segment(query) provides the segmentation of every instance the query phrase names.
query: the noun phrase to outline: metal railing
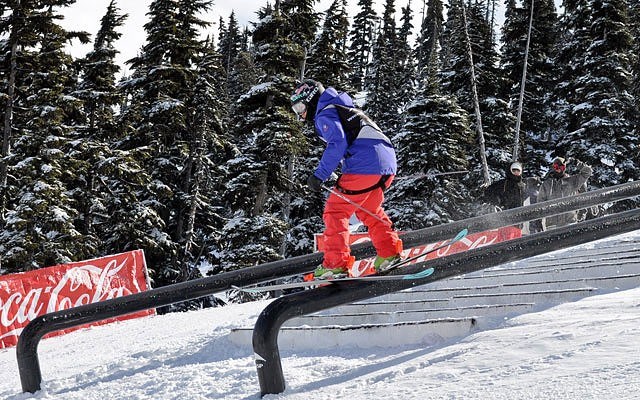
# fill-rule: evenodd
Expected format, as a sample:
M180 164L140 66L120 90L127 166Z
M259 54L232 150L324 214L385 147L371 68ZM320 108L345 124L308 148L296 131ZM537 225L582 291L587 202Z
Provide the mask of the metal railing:
M37 352L37 347L41 338L48 333L135 312L210 295L227 290L235 286L245 286L289 276L307 273L314 269L322 260L322 252L273 262L163 287L131 295L46 314L36 318L25 327L21 334L16 348L21 385L24 392L34 392L39 390L42 379ZM481 231L519 223L551 215L634 197L640 195L640 182L633 182L558 200L535 204L498 213L476 217L443 225L407 232L401 236L406 248L436 241L456 234L463 228L467 228L471 231ZM364 243L352 246L352 254L357 258L375 256L375 250L370 244Z
M378 282L345 282L338 285L328 285L278 298L267 306L258 318L253 331L253 347L256 359L257 371L262 395L281 393L286 387L277 342L280 327L289 319L341 305L379 296L458 275L473 272L512 261L519 260L533 256L635 230L640 229L640 209L637 209L557 229L451 255L404 267L400 273L415 273L421 271L426 264L435 270L434 274L422 279Z

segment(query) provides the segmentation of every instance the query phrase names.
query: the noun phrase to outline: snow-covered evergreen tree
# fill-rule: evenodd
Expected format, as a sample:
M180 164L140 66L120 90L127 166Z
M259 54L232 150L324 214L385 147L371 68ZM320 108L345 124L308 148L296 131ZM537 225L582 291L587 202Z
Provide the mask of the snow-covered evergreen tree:
M184 260L184 248L193 237L193 232L188 229L190 221L206 220L203 207L193 210L193 202L202 196L202 187L191 180L201 172L193 169L199 166L205 168L209 165L193 161L195 156L199 157L209 152L206 129L202 128L197 118L192 118L189 112L192 108L195 89L199 76L197 65L206 51L204 42L199 39L199 30L209 24L197 17L211 6L211 0L154 0L150 6L150 20L145 26L147 41L138 57L129 61L134 71L131 78L123 84L131 99L124 114L125 120L132 129L121 145L124 150L134 149L143 154L144 168L153 178L145 193L141 193L138 202L148 208L148 214L155 220L160 219L161 225L150 226L148 230L140 233L144 236L140 241L146 244L145 253L158 285L191 277L190 264ZM222 113L221 104L205 103L216 113ZM215 85L224 88L220 81ZM212 118L207 118L208 122L213 123Z
M485 4L475 3L463 8L459 0L451 0L448 16L443 33L443 48L441 55L443 67L441 73L443 92L455 95L459 104L472 115L475 109L473 99L470 58L466 45L467 41L465 31L463 9L467 14L467 29L474 63L476 87L485 136L487 163L494 168L502 170L504 161L510 154L515 121L508 109L508 104L499 95L503 80L498 67L498 57L490 25L485 18ZM477 118L473 118L473 125L477 125ZM480 164L480 160L476 159L473 164Z
M220 26L219 51L222 56L222 63L228 74L230 75L233 69L234 63L242 47L242 38L239 25L234 13L233 10L229 17L228 23L228 27L225 27L223 20L221 18Z
M460 175L436 175L439 174L467 170L474 136L470 126L467 112L458 106L454 96L440 94L438 88L438 80L435 74L422 81L422 90L415 100L408 104L404 124L397 135L392 139L397 148L399 178L386 194L388 199L387 211L398 229L411 230L450 222L468 217L469 213L470 194ZM430 65L436 66L437 62L434 56Z
M386 0L382 20L382 26L378 33L373 49L373 58L369 66L369 73L367 78L366 87L368 93L366 111L384 131L395 129L399 124L401 119L400 112L404 99L397 99L399 80L396 75L400 67L398 34L395 19L395 0Z
M227 139L226 126L223 110L225 109L227 98L225 93L218 90L226 80L226 72L223 67L224 57L210 47L198 62L197 78L194 87L194 96L187 104L187 124L193 130L187 161L183 169L183 183L182 190L187 196L184 201L186 209L178 223L178 232L182 232L180 239L180 255L182 264L191 264L205 260L215 264L220 246L220 232L226 221L226 210L218 195L223 192L227 178L226 161L237 154L237 149L231 145ZM189 275L198 276L198 269L189 269Z
M291 111L289 97L304 61L306 48L313 36L306 36L307 41L297 41L304 37L304 33L311 34L315 16L309 1L282 1L282 8L277 1L274 8L264 7L259 14L260 19L253 33L253 42L257 49L256 60L266 75L259 78L261 82L240 98L232 123L232 134L241 154L228 162L229 175L224 195L224 199L234 214L222 231L221 270L228 271L281 258L290 219L289 212L293 195L291 180L295 156L303 151L305 143L295 116ZM306 26L306 31L299 31L300 26ZM305 15L309 17L306 21L301 18Z
M563 5L565 10L560 20L560 31L557 50L555 51L556 57L554 61L556 65L555 73L557 77L557 82L553 91L552 106L554 113L554 133L568 131L568 127L571 104L581 103L574 98L575 94L574 79L583 71L579 71L579 66L573 62L586 53L589 43L590 13L587 9L588 5L587 0L566 0ZM556 139L557 133L552 139Z
M12 180L11 196L7 201L0 240L0 250L3 254L2 267L13 272L34 269L69 261L89 258L97 253L98 242L95 236L82 234L76 227L77 206L69 195L75 175L81 172L74 160L67 156L73 145L71 130L82 103L72 95L76 79L71 58L65 51L65 44L75 37L85 42L88 38L86 33L65 31L57 22L61 17L53 8L57 5L69 5L73 1L15 4L32 25L24 31L33 34L27 37L33 47L30 70L22 71L24 81L29 83L16 106L21 109L23 125L20 136L13 138L12 152L6 157L7 171Z
M348 78L350 70L347 60L347 37L349 26L345 0L335 0L327 11L325 19L318 38L311 48L307 71L304 72L306 76L332 86L339 90L346 91L350 91L350 83Z
M443 5L441 0L429 0L427 3L427 8L422 20L419 37L417 42L415 51L416 57L416 66L418 74L429 75L428 69L428 65L434 52L438 55L441 48L441 41L442 37L444 16L443 15Z
M114 42L122 36L117 30L125 21L127 15L121 15L115 1L111 1L101 21L101 25L94 41L93 50L83 59L79 61L81 68L79 87L74 92L74 96L83 101L83 111L73 132L74 142L69 155L77 164L78 172L73 179L73 189L68 192L75 200L79 212L77 226L82 233L94 235L101 239L112 235L109 213L105 204L110 191L104 184L112 172L111 167L101 168L111 164L103 162L116 156L110 149L118 137L113 108L122 102L122 95L116 87L116 74L121 68L115 63L115 57L118 52L114 47ZM119 249L106 249L101 246L100 253L112 251L118 253ZM120 159L113 163L126 165L125 159Z
M628 9L626 0L603 1L599 0L586 0L577 8L567 6L566 13L575 17L569 17L567 23L572 22L567 34L579 35L568 43L576 45L562 48L571 56L567 58L573 75L563 82L564 101L568 106L563 120L567 122L566 131L558 137L558 152L578 159L593 165L594 172L588 183L593 187L603 187L638 179L639 169L638 161L629 155L638 145L638 138L632 123L636 109L632 94L632 38L628 25Z
M416 64L411 46L413 27L412 22L413 16L411 8L411 1L409 1L406 7L402 7L402 15L401 19L402 23L397 36L398 42L397 55L399 68L396 72L397 84L395 97L399 100L401 104L405 104L413 98L416 92Z
M462 9L458 0L451 0L448 14L448 18L445 24L442 58L443 65L442 78L442 85L446 92L456 95L461 106L469 111L473 110L473 103L471 93L470 64L466 46L462 13ZM474 3L470 7L466 7L469 36L473 53L473 60L475 65L478 95L482 104L488 98L496 97L501 80L501 75L498 70L497 65L498 58L495 44L492 40L491 28L484 18L484 10L482 3Z
M373 7L373 0L358 0L360 11L354 16L352 29L350 33L350 44L348 54L348 61L352 71L350 79L351 85L356 91L360 91L364 88L368 67L372 54L371 50L373 46L374 40L375 27L377 24L378 18Z

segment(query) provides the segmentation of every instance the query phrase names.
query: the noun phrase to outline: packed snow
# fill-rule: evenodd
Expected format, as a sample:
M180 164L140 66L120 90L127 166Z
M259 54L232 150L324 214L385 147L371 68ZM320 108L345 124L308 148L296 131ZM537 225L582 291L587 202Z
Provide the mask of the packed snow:
M264 399L331 399L370 400L374 398L413 399L636 399L640 390L640 281L638 288L601 294L497 322L489 329L453 340L417 345L394 346L392 337L386 347L364 348L349 346L311 350L280 349L287 387L284 393L265 395ZM258 302L143 318L96 327L41 341L38 350L43 379L42 390L34 394L22 393L14 348L0 350L0 398L9 400L36 399L91 400L226 399L260 399L260 391L252 347L233 344L228 337L231 328L251 326L268 301ZM639 232L626 235L638 239ZM361 342L368 339L362 333Z

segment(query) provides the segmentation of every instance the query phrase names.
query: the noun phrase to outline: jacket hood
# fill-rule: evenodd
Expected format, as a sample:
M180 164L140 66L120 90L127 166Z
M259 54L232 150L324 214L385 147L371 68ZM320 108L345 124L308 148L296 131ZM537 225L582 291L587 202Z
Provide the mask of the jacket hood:
M322 109L331 104L336 104L345 106L350 107L354 107L353 101L346 93L342 92L338 93L333 87L328 87L322 94L319 99L316 113L320 112Z

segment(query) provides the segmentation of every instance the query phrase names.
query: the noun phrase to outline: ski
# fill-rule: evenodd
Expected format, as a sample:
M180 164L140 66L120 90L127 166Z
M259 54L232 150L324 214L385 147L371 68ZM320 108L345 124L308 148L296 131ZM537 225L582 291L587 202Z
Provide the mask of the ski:
M339 284L344 282L361 281L382 281L409 280L425 278L434 272L433 268L427 268L417 273L411 274L386 275L390 272L411 262L448 246L463 239L469 231L465 228L458 233L455 237L436 247L418 255L404 259L397 263L393 264L387 269L380 274L355 277L350 277L322 280L314 280L298 282L294 282L256 287L249 288L239 287L233 287L238 290L249 293L258 293L279 290L317 286L321 286L329 284Z
M434 268L428 268L417 273L411 274L385 275L370 275L358 277L349 277L321 280L313 280L307 281L286 283L252 288L234 287L237 290L248 293L259 293L279 290L317 286L334 285L347 282L362 281L385 281L408 280L412 280L424 278L429 276L434 273Z

